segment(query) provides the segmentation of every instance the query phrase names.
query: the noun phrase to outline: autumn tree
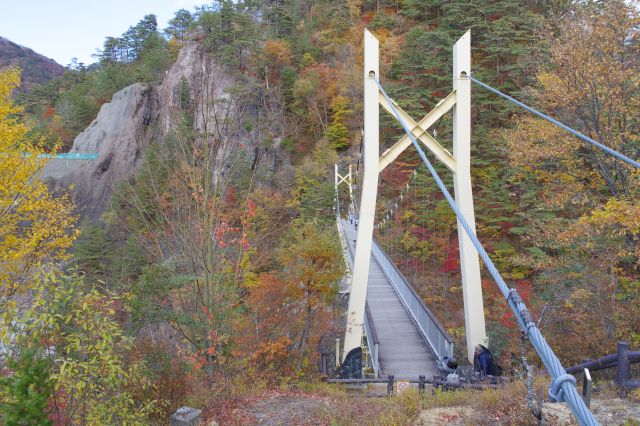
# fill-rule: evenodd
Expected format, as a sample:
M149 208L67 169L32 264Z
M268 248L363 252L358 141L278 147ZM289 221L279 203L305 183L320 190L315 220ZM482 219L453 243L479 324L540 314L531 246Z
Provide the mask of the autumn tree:
M263 51L257 58L260 63L259 66L263 66L265 71L266 77L272 84L278 81L284 68L291 64L292 59L291 46L287 41L281 40L274 40L270 39L265 42Z
M323 221L329 221L333 220L332 210L334 205L334 184L328 171L332 165L337 163L337 153L329 146L326 139L318 142L312 153L296 170L293 187L287 204L296 209L298 216L307 220L314 218Z
M31 273L46 261L59 261L67 258L67 251L75 239L73 206L68 195L54 196L41 178L41 171L46 161L37 157L43 153L42 140L28 137L29 127L20 118L20 109L13 105L10 92L20 83L20 72L14 68L0 70L0 313L4 312L11 303L13 296L28 289Z
M117 319L117 310L122 307L121 300L86 282L76 275L65 276L53 270L35 275L31 282L33 301L29 307L20 311L12 307L12 321L0 331L0 339L8 350L9 357L16 358L11 364L20 373L30 372L34 385L27 405L36 403L45 408L43 413L56 424L76 424L84 421L90 424L146 424L147 416L157 408L157 401L140 398L150 383L144 375L144 364L136 361L130 362L126 359L132 346L132 339L126 336ZM0 389L0 406L16 406L20 394L11 390L24 380L24 375L18 374L4 381L5 387ZM25 360L21 353L31 355L30 359ZM43 396L49 403L43 404Z
M319 136L327 130L330 120L331 100L335 94L336 90L335 80L333 82L332 69L324 64L315 64L307 67L302 71L293 88L293 95L294 101L292 108L295 114L303 119L309 130L313 130Z
M349 108L349 99L343 96L338 96L331 102L332 120L331 124L328 128L326 134L333 148L337 150L341 150L346 148L349 146L350 136L346 121L352 112Z
M168 27L164 29L164 32L181 42L185 41L186 36L190 26L192 25L194 21L193 17L189 11L185 9L181 9L177 11L172 19L168 21Z
M338 282L343 273L342 252L335 230L331 228L323 229L316 221L308 221L294 224L290 236L286 241L278 256L284 270L288 296L297 307L299 325L293 344L293 350L297 359L296 364L297 370L301 368L314 321L319 311L328 309L337 296Z
M273 381L292 372L292 365L291 348L294 329L291 319L295 306L288 298L287 292L288 287L276 271L257 274L244 282L246 293L244 303L247 314L239 317L236 326L236 330L240 337L237 344L238 352L246 358L252 367L267 376L273 375Z
M527 235L535 247L526 260L537 266L539 284L547 287L564 309L552 314L556 330L564 336L567 330L580 341L587 333L592 337L578 346L587 345L592 352L606 352L617 338L637 340L637 323L628 320L637 316L634 300L639 293L637 261L640 257L640 206L639 202L640 174L627 164L537 118L525 116L517 118L515 130L507 134L511 162L519 168L518 190L522 208L532 210L526 221ZM640 147L638 114L640 110L640 80L637 74L637 65L640 53L637 37L640 21L637 2L612 1L599 4L576 5L575 11L558 22L559 33L549 40L552 63L538 72L538 87L531 93L542 108L587 135L632 158L637 158ZM561 322L567 314L582 320Z

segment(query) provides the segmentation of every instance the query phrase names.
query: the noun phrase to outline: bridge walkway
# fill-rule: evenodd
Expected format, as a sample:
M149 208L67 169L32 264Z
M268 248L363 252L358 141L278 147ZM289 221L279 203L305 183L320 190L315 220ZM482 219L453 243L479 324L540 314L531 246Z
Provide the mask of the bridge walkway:
M398 379L417 379L419 375L424 375L429 378L438 373L436 356L431 352L417 326L401 300L399 295L375 258L372 253L368 279L367 304L379 339L378 358L380 366L380 375L384 376L393 375ZM356 229L347 221L342 221L342 227L349 249L348 255L352 258L355 252Z

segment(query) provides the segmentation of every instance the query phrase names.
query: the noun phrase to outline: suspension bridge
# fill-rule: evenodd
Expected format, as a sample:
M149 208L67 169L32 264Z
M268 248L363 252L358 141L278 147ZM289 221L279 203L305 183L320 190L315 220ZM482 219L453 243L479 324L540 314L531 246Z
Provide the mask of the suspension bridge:
M509 288L476 235L470 168L471 110L471 83L504 98L548 121L633 167L640 168L640 163L578 132L566 125L510 97L473 77L471 71L471 32L465 33L453 46L452 92L417 122L389 97L380 81L379 68L379 42L368 30L364 31L364 129L362 162L363 170L360 179L360 203L355 202L351 166L347 174L340 176L337 164L335 171L336 221L349 269L349 302L346 314L346 331L340 358L345 366L352 371L360 367L362 342L365 337L375 377L392 375L398 378L415 378L419 375L432 376L453 354L453 340L375 239L372 232L389 218L375 224L375 214L379 174L405 150L413 145L456 217L457 223L466 333L466 355L473 363L474 348L479 344L489 346L486 335L479 260L481 259L513 313L521 329L534 347L551 379L548 398L553 402L566 402L580 425L594 425L598 424L576 389L576 379L568 374L544 338L515 288ZM379 106L383 107L402 127L405 134L390 148L380 155L379 142ZM449 152L427 130L450 110L453 117L453 153ZM424 147L453 174L454 196L450 193L426 155ZM341 212L338 189L343 182L349 189L349 203L345 219Z

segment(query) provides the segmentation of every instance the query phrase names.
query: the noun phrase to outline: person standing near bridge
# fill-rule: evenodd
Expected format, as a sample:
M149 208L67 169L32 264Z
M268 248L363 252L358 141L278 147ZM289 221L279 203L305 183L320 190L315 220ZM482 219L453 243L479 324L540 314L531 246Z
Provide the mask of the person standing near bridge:
M479 372L481 376L498 376L502 374L502 370L495 362L492 354L486 346L480 345L475 346L474 363L474 371Z

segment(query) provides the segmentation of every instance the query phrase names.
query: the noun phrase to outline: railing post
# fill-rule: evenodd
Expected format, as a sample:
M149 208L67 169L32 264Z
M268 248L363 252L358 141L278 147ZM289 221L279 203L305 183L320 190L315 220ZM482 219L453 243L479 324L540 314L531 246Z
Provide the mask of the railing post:
M592 390L592 379L589 370L586 368L584 368L583 373L584 373L583 380L583 388L582 397L584 402L587 408L590 408L590 402Z
M621 389L626 390L626 382L630 380L631 374L631 365L628 354L630 350L630 342L617 342L617 361L616 382Z
M420 391L424 391L425 389L426 378L424 375L420 375L419 378L419 385L418 387Z
M394 385L395 381L394 379L394 375L388 375L387 392L388 395L390 396L394 394Z
M376 343L374 345L374 355L375 369L374 367L375 378L378 378L379 376L379 370L378 357L379 345L380 344Z

